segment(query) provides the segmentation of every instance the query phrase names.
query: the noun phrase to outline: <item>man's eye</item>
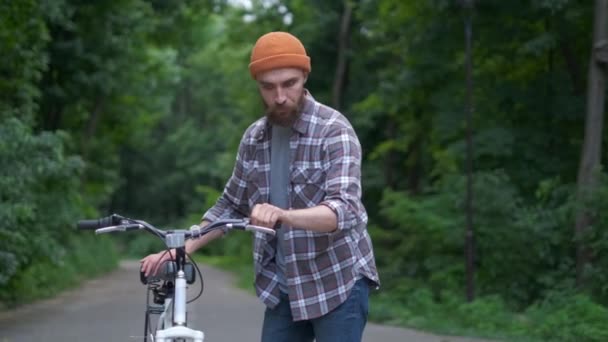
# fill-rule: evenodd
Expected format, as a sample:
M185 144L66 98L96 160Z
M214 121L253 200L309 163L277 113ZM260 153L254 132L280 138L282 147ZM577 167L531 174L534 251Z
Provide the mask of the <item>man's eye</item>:
M294 80L289 80L291 81L287 81L284 86L286 87L290 87L294 85L295 85L296 81Z
M273 89L273 85L269 84L263 84L262 87L267 90L271 90Z

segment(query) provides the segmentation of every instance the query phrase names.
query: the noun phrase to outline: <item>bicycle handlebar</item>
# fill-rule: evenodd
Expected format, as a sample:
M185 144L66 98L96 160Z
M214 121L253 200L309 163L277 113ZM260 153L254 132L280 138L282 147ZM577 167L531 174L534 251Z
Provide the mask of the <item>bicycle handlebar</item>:
M218 229L232 229L261 232L265 234L276 235L276 230L269 228L249 224L249 219L230 219L218 220L211 223L204 227L192 226L190 230L171 230L165 231L159 229L144 221L126 218L116 214L114 214L103 218L90 220L80 220L77 224L77 228L83 230L95 230L95 234L100 234L109 233L117 231L126 231L143 229L163 239L169 234L183 234L185 239L196 238Z

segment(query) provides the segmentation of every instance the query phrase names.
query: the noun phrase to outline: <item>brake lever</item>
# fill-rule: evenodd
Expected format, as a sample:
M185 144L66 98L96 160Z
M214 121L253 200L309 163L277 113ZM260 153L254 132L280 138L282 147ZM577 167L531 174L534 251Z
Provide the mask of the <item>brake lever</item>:
M270 228L254 225L248 224L245 226L245 230L250 231L256 231L274 236L276 235L276 230Z

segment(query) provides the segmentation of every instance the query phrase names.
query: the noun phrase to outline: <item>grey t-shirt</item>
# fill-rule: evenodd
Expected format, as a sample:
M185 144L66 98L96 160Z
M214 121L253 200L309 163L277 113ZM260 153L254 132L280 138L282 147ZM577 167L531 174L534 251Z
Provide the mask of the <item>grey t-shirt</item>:
M280 208L287 209L289 204L288 197L289 181L290 146L289 142L292 131L292 127L284 127L273 125L272 128L270 174L270 204ZM285 267L284 249L283 247L285 230L282 226L277 232L277 245L275 259L279 281L279 289L283 292L288 294Z

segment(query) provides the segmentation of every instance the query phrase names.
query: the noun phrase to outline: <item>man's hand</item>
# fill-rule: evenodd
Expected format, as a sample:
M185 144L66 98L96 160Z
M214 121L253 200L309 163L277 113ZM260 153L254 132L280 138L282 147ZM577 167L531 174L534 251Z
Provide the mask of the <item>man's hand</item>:
M279 222L285 223L286 213L287 211L277 207L270 204L265 203L263 204L256 204L253 209L250 215L250 222L251 224L270 228L274 229L275 225Z
M140 260L141 266L141 271L147 276L156 274L160 266L167 260L171 260L172 256L175 257L176 253L175 250L171 250L171 254L165 250L155 254L151 254L144 258Z

